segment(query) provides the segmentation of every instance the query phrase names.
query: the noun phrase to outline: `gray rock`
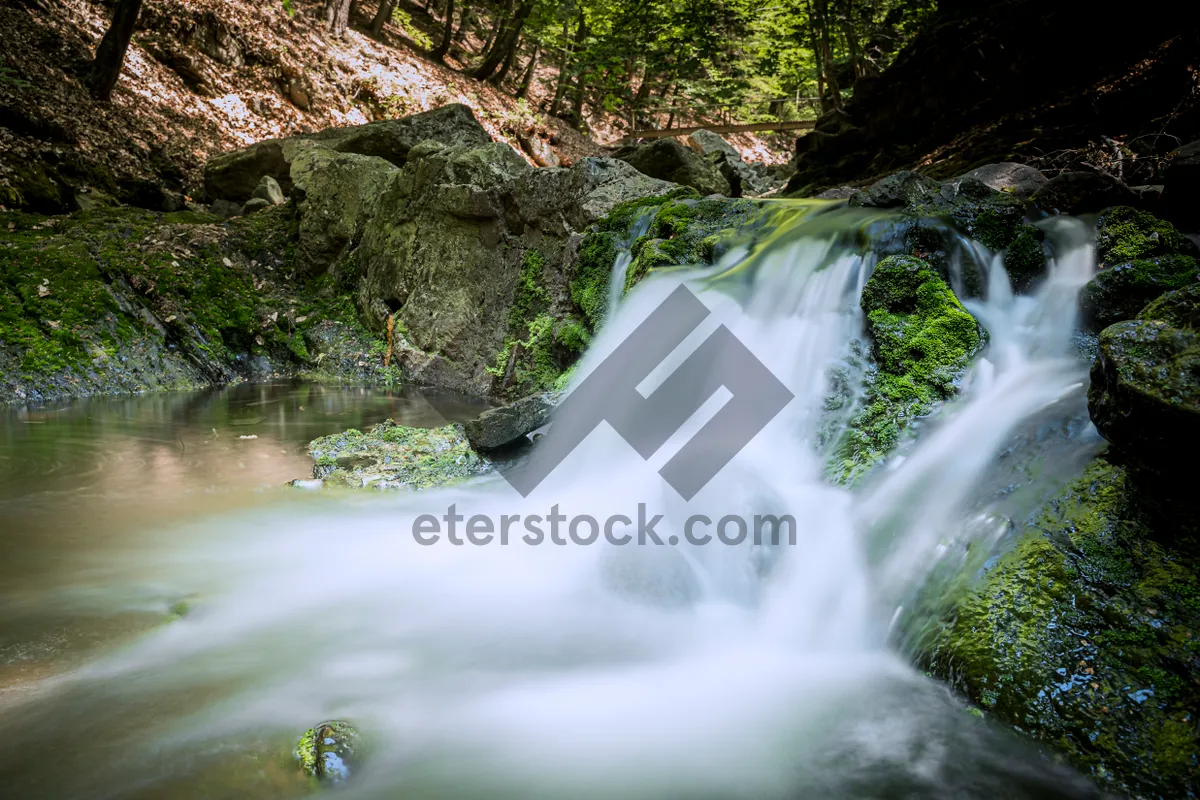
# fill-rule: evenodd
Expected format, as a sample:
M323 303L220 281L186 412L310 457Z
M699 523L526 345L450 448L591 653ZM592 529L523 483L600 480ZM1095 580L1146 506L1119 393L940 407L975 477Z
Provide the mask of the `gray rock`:
M286 202L286 198L277 180L269 175L263 175L253 193L253 197L268 201L272 205L282 205Z
M979 167L961 176L957 180L971 177L977 179L994 190L1006 192L1018 197L1025 198L1030 196L1049 181L1046 176L1033 167L1013 162L1003 162Z
M854 187L844 186L842 187L837 187L825 190L815 195L813 199L830 200L836 200L847 199L851 197L858 191Z
M713 163L693 150L670 138L662 138L646 144L624 146L612 154L613 158L630 164L647 176L694 188L703 195L719 194L730 195L730 184Z
M555 406L554 394L546 393L526 397L504 406L487 410L476 419L463 424L468 439L472 446L481 450L491 450L513 443L547 423Z
M247 201L243 208L243 215L247 216L272 206L268 200L258 197L254 197Z
M1073 215L1097 213L1111 206L1135 204L1139 198L1118 179L1103 174L1090 172L1067 172L1054 177L1034 193L1029 199L1036 208L1050 214L1068 214Z
M918 205L941 195L941 184L933 178L910 171L900 171L878 181L865 189L856 191L849 197L848 204L855 207L893 208Z
M330 129L316 133L263 141L239 150L215 156L206 163L204 170L205 188L210 196L243 202L251 197L264 175L276 179L285 195L291 192L290 162L293 157L304 150L307 143L315 143L333 151L381 158L401 167L407 162L409 150L420 141L431 140L447 144L484 144L492 140L466 105L453 104L398 120L387 120L364 125Z
M226 219L243 215L243 209L241 204L224 199L218 198L209 206L209 213Z

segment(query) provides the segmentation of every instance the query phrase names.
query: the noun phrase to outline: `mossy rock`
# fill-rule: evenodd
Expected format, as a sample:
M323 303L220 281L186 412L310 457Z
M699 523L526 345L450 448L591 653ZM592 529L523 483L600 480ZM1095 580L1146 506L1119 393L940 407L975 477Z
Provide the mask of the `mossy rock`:
M1080 307L1083 325L1089 330L1098 332L1115 323L1135 318L1146 305L1166 292L1181 288L1195 281L1198 275L1196 260L1188 256L1173 254L1134 260L1101 271L1085 286L1080 295Z
M428 429L400 426L389 420L375 426L366 433L354 429L317 439L310 443L309 451L315 462L313 476L328 485L352 488L401 488L420 490L453 484L488 472L492 466L471 448L462 426L457 424Z
M1170 223L1128 206L1115 206L1102 211L1097 223L1097 259L1103 265L1113 265L1177 254L1186 255L1196 255L1195 246Z
M1020 531L928 628L911 641L921 667L950 682L997 719L1041 741L1111 789L1141 797L1186 797L1200 791L1200 691L1200 583L1195 556L1154 538L1127 468L1102 457Z
M302 734L295 751L301 770L305 775L318 780L336 784L347 780L358 766L361 759L359 733L351 724L341 721L328 721L309 729Z
M867 371L862 403L837 444L829 466L829 477L842 484L854 484L893 451L915 419L930 412L935 404L954 395L959 380L982 345L978 322L964 307L938 272L924 260L895 255L880 262L863 288L861 303L873 345L873 363Z

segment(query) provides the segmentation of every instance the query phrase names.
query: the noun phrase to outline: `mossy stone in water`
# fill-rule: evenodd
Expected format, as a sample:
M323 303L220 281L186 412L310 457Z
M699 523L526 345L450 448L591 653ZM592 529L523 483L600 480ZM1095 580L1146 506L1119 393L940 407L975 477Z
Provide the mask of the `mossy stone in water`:
M389 420L375 426L366 433L354 429L317 439L310 443L309 450L315 462L313 477L331 485L353 488L405 488L418 490L451 484L482 474L492 467L471 448L462 426L458 424L429 429L400 426Z
M357 768L359 752L359 733L352 725L341 721L327 721L307 730L300 738L296 751L302 772L310 777L333 783L339 783L349 778L353 769Z
M1097 224L1097 260L1104 265L1111 265L1175 254L1195 255L1195 246L1168 222L1128 206L1115 206L1102 211Z
M1188 256L1173 254L1123 263L1102 271L1085 286L1080 295L1080 307L1084 326L1089 330L1097 332L1113 324L1136 317L1143 307L1166 292L1186 286L1197 279L1197 265L1195 259Z
M892 256L879 263L864 287L861 302L873 343L874 368L868 371L861 408L839 440L829 467L830 477L840 483L854 483L892 452L914 419L930 412L936 403L954 395L957 382L982 344L978 325L934 268L923 260L903 256Z

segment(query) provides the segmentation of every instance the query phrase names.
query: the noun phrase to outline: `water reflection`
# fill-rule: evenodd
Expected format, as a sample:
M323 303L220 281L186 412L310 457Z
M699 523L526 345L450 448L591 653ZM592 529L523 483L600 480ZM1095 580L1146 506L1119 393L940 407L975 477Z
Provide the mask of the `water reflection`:
M405 425L428 427L476 417L487 404L454 396L408 390L393 391L294 383L278 383L118 398L96 398L45 406L0 408L0 616L0 709L7 695L65 667L95 647L155 625L177 600L148 582L118 588L98 573L90 586L86 579L91 561L114 548L127 547L191 515L269 502L295 490L284 487L289 480L309 477L313 465L306 446L314 438L350 428L364 428L389 417Z

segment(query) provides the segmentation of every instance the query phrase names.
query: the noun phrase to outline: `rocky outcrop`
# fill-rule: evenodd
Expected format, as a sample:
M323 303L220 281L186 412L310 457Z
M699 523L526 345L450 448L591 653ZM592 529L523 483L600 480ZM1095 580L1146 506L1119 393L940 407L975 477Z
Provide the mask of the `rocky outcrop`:
M643 144L625 146L613 153L612 158L628 163L645 175L695 189L703 196L714 194L730 195L730 185L717 167L708 159L672 138L662 138Z
M688 140L691 147L711 161L730 185L730 197L754 196L766 194L786 182L773 180L768 170L761 165L753 165L746 163L739 152L723 138L717 134L707 130L701 130L689 135Z
M1102 457L991 553L982 553L937 615L908 641L920 665L965 693L988 716L1042 742L1111 791L1130 797L1190 797L1200 789L1196 766L1200 735L1195 722L1200 714L1200 695L1193 688L1199 665L1195 644L1200 634L1196 604L1200 589L1195 554L1155 532L1139 486L1118 458Z
M282 186L285 193L291 191L290 165L296 154L308 150L304 145L315 143L334 152L381 158L399 168L406 163L409 150L419 142L430 140L446 144L483 144L492 140L466 105L453 104L402 119L381 121L359 126L328 129L321 132L259 142L246 148L217 156L207 162L204 169L205 188L211 199L223 199L240 202L250 199L262 176L270 176Z
M871 364L867 371L860 410L849 422L836 444L827 469L831 479L844 485L859 481L894 450L915 419L929 413L935 404L951 397L957 390L957 382L982 344L979 325L929 263L912 257L892 256L879 263L864 287L860 301L873 345Z

